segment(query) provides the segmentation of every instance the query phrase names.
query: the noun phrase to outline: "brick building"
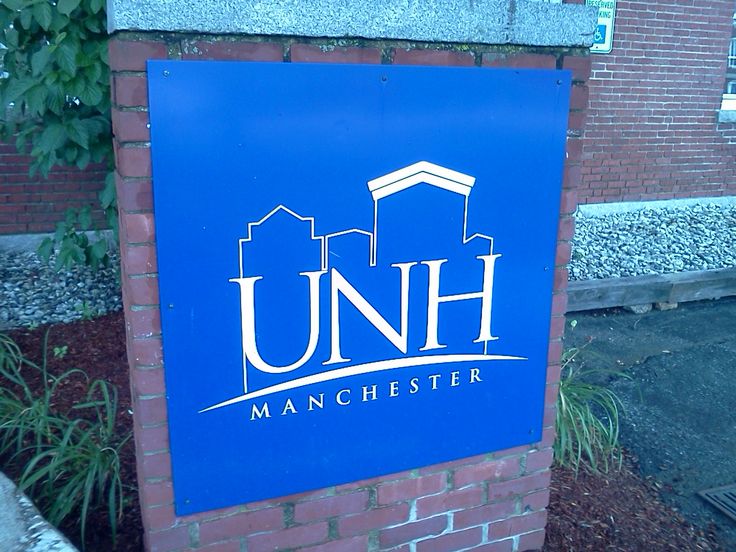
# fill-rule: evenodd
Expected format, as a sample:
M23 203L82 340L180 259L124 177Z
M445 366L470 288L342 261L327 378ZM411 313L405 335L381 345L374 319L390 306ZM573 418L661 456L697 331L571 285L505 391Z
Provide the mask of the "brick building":
M70 167L59 167L52 170L46 179L37 173L33 176L28 175L32 157L17 153L15 144L0 144L0 236L7 235L46 232L53 231L56 223L64 218L64 212L69 208L77 208L89 205L95 207L99 206L98 195L104 184L106 169L104 164L90 165L83 171ZM96 219L101 222L104 218L97 207Z
M724 92L736 92L736 50L732 43L734 0L716 0L704 3L685 0L618 0L617 5L613 50L608 54L591 54L592 72L590 82L589 110L584 136L582 185L577 195L581 203L591 203L736 195L736 95L724 96ZM726 83L727 64L730 77Z
M591 54L592 74L589 86L590 107L584 133L582 184L578 194L579 203L592 203L736 195L736 42L732 41L734 0L715 0L705 3L688 0L618 0L612 53ZM101 167L92 167L85 171L70 169L52 171L48 179L28 176L28 158L17 154L13 145L0 145L0 235L51 231L68 207L97 204L96 195L105 176Z

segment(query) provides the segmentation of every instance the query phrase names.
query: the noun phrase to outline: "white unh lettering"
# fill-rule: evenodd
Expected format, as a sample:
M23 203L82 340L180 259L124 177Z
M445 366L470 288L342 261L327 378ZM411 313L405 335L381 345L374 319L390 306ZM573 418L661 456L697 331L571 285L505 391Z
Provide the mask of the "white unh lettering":
M480 377L479 378L480 369L478 368L471 368L470 373L470 382L471 384L475 382L480 382L482 381Z
M479 335L473 342L485 342L498 339L491 334L492 293L495 261L501 254L489 254L475 257L484 262L483 283L482 291L440 296L440 277L441 265L445 263L447 259L423 261L421 262L428 267L429 275L427 315L427 329L425 345L419 349L423 351L447 347L438 342L439 308L440 303L477 299L481 299L481 311Z
M324 409L324 393L319 393L319 399L316 399L313 395L309 394L309 401L308 410L313 411L315 406L320 409Z
M400 313L400 332L396 331L374 307L364 298L340 272L333 268L330 273L331 281L331 353L329 359L322 364L326 365L351 361L342 356L340 346L340 317L339 298L341 294L391 343L403 354L407 354L408 328L409 282L410 268L418 263L414 262L393 264L390 266L399 268L401 274Z
M390 265L400 270L400 311L399 330L395 329L361 293L335 268L330 270L330 356L322 365L351 362L341 353L340 298L344 297L376 330L404 355L408 352L410 270L419 262L405 262ZM327 270L302 272L298 274L307 278L309 290L309 338L303 354L292 363L278 366L270 364L263 359L258 348L255 321L255 285L263 276L242 277L229 280L239 285L240 297L244 390L248 391L246 378L248 364L260 371L272 374L282 374L296 370L311 360L318 346L320 334L320 278ZM478 291L446 295L440 295L441 267L448 259L426 260L420 263L428 267L428 283L426 340L420 351L446 348L439 341L439 306L443 303L480 299L480 328L475 343L499 339L491 334L491 321L495 260L502 255L490 253L476 256L484 265L482 290Z
M336 393L336 401L339 405L344 406L349 405L351 401L349 397L350 395L351 390L349 389L342 389ZM347 399L343 399L343 394L347 394L348 398Z
M452 387L459 386L459 378L460 372L458 371L452 371L450 375L451 375L451 384L450 384Z
M291 398L288 398L285 404L281 414L283 416L289 414L296 414L297 412L296 408L295 408Z
M264 402L264 404L260 410L255 403L252 404L251 417L251 421L257 418L271 418L268 402Z
M300 276L307 276L309 283L310 320L309 339L305 352L299 359L292 363L284 366L274 366L265 362L259 353L256 341L255 318L255 302L254 293L255 283L264 277L260 276L242 278L234 278L229 280L238 284L240 289L242 343L243 351L243 361L244 371L248 360L256 368L261 371L274 374L293 371L307 363L315 352L319 338L319 280L325 271L300 272Z
M373 384L375 385L369 386L362 386L362 402L367 402L368 400L377 400L377 385ZM370 395L370 399L369 398Z

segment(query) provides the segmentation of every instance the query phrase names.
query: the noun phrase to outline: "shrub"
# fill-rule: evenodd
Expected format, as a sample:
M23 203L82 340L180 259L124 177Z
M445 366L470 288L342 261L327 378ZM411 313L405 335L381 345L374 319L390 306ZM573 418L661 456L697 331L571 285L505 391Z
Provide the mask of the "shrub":
M555 462L560 465L573 468L577 473L581 466L593 472L608 471L611 466L620 467L622 458L619 442L619 416L622 411L622 403L614 392L598 382L612 376L629 377L620 372L598 369L584 370L582 364L575 361L580 349L575 348L566 350L563 354L561 379L557 402L556 439L554 445Z
M3 67L0 82L0 97L2 101L0 116L0 140L14 139L19 153L29 152L33 160L30 168L31 174L39 172L45 177L54 166L67 165L83 169L90 163L106 162L110 169L99 197L100 204L110 228L117 233L117 211L114 185L110 101L110 78L107 56L107 40L105 0L4 0L0 4L0 61ZM42 253L49 255L52 247L58 249L65 260L62 264L97 264L108 244L105 239L98 239L80 255L77 243L68 240L69 218L75 221L75 232L79 232L84 214L71 210L59 225L52 241L43 246Z
M47 371L47 331L44 341L43 359L40 366L26 359L12 339L0 334L0 376L10 383L0 388L0 453L27 462L20 476L19 487L31 496L49 521L57 525L73 514L78 515L82 542L84 542L88 517L93 508L103 508L107 510L114 540L118 521L122 516L124 500L119 453L131 434L121 436L116 433L117 401L117 389L101 380L90 381L81 370L73 369L56 376ZM82 378L87 385L85 402L74 405L68 413L56 412L53 406L56 392L64 381L75 375ZM33 378L40 378L40 392L35 392L29 382Z
M56 253L55 262L56 271L62 268L70 268L76 265L85 265L95 269L101 266L109 266L110 260L107 240L98 233L95 241L90 241L86 232L90 230L92 225L91 211L89 207L85 207L80 210L70 209L66 211L65 220L57 223L55 232L52 237L45 238L41 243L37 251L40 258L48 263L52 254Z

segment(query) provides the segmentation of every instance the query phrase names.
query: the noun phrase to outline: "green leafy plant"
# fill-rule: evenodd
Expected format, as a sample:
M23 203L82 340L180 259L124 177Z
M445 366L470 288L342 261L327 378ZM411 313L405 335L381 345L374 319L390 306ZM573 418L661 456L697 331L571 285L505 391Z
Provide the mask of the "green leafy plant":
M111 170L113 163L110 112L109 75L105 6L105 0L4 0L0 6L0 41L6 48L1 50L3 75L0 79L0 96L4 110L0 117L0 138L6 140L15 139L17 149L22 152L30 151L33 161L30 168L31 174L38 172L45 176L55 165L73 165L83 169L90 163L106 162ZM57 268L69 263L87 263L101 257L99 250L108 243L98 239L94 255L81 254L78 247L84 250L88 247L69 241L70 217L82 218L79 213L67 214L66 226L54 236L55 246L60 249L65 259ZM99 198L109 226L117 232L117 215L113 176L110 170ZM48 257L50 247L46 244L41 247Z
M78 517L83 543L90 510L99 507L106 508L114 540L118 521L121 517L125 503L120 468L120 450L130 438L130 433L120 436L116 430L118 404L116 388L99 379L90 382L82 370L72 369L55 376L47 371L48 331L44 339L44 349L42 363L38 366L24 357L15 342L0 333L0 376L7 383L0 388L0 455L25 462L18 485L31 496L51 523L58 524L72 516ZM71 377L82 378L87 384L86 401L75 405L67 412L57 412L53 404L58 390ZM41 390L36 394L29 383L30 378L41 378Z
M68 351L68 347L67 345L64 345L60 346L54 346L53 349L53 354L55 358L62 359L65 357Z
M104 237L98 235L96 240L90 241L86 233L92 226L91 211L89 207L85 207L80 210L71 209L67 210L65 220L57 223L55 234L50 238L45 238L41 243L38 249L38 255L47 262L55 252L55 269L69 268L75 265L86 265L96 269L100 266L109 266L110 260L108 249L108 244Z
M4 383L0 390L0 456L10 452L16 454L23 450L39 451L43 443L49 441L54 433L59 431L64 422L53 415L51 405L58 386L75 374L81 374L81 370L71 369L57 376L49 375L47 368L47 331L44 341L44 352L41 366L36 365L24 357L16 344L7 336L0 334L0 376ZM41 393L34 392L28 381L31 376L41 380Z
M607 471L613 466L620 467L622 458L619 442L619 417L622 411L622 403L615 393L599 382L612 377L629 377L620 372L598 369L584 369L582 363L575 361L581 349L573 348L563 352L561 380L557 402L556 439L554 445L554 456L557 464L572 468L577 472L582 467L594 472Z
M81 315L83 320L92 320L96 314L101 314L93 309L91 304L87 301L83 301L83 302L76 305L75 308Z
M121 477L119 452L130 436L119 439L114 428L118 405L116 389L105 381L95 380L90 385L86 402L73 407L78 410L91 409L95 419L77 418L66 420L62 431L54 432L48 442L42 444L24 470L20 480L20 488L30 493L44 508L44 512L51 523L58 523L74 512L78 510L83 540L90 507L99 504L106 504L114 542L118 519L123 515L124 497Z

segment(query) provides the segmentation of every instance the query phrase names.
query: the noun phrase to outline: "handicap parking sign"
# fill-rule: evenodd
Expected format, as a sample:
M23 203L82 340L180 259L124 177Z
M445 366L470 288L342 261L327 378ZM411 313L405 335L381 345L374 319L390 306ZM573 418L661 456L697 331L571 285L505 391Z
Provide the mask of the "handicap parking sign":
M613 43L614 27L616 7L616 0L586 0L587 6L594 6L598 8L598 19L591 48L591 53L609 53L612 51Z
M607 29L606 25L597 25L594 37L594 44L604 44L606 39L606 29Z

